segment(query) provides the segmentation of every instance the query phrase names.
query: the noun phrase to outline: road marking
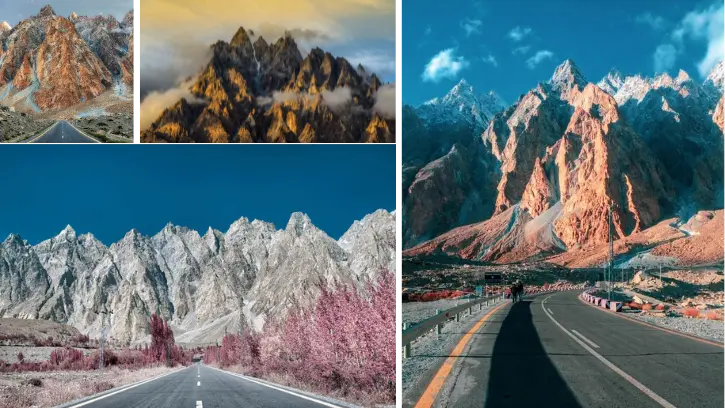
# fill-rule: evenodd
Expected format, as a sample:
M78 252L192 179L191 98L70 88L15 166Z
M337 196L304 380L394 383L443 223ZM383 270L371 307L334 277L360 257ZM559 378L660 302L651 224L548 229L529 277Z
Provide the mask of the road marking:
M447 378L451 372L456 362L473 336L490 317L501 308L510 303L506 302L494 308L480 319L461 339L435 375L416 404L414 408L425 408L433 406L436 398L445 383Z
M595 351L565 328L551 315L547 311L542 302L542 309L547 316L565 333L569 336L596 358L612 370L663 407L668 408L676 408L676 407L635 379Z
M547 309L553 316L554 313L550 310L552 309L548 308Z
M91 140L95 143L101 143L101 142L84 133L84 132L75 127L72 123L69 122L65 122L75 129L78 132L82 135Z
M183 371L183 369L168 373L146 380L137 383L121 389L117 391L103 395L93 399L68 407L66 408L75 408L84 406L106 398L120 393L155 380Z
M587 338L583 335L577 331L573 329L571 329L571 331L593 347L596 348L600 348L599 346L592 341Z
M59 121L56 121L52 126L47 129L42 133L36 137L28 141L27 143L33 143L44 135L59 123Z
M203 408L203 404L202 401L196 401L196 408Z
M197 384L197 386L200 386L200 381L198 381Z
M320 404L321 405L333 408L341 408L340 406L320 400L304 395L279 387L245 376L238 374L218 369L211 366L207 366L210 368L224 373L230 375L234 376L247 381L255 383L262 386L274 389L281 392L296 396L303 399Z

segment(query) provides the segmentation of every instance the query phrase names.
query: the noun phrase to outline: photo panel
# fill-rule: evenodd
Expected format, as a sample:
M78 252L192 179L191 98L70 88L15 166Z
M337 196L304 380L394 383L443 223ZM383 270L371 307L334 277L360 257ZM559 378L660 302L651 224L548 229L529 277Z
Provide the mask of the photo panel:
M4 20L0 25L0 143L132 143L134 139L134 0L108 0L96 2L78 0L70 1L57 0L44 5L33 1L5 1L0 7Z

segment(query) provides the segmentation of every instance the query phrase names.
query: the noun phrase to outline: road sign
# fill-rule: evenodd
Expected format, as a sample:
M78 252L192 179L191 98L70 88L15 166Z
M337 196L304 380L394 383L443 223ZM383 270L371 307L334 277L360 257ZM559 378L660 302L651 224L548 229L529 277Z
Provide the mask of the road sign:
M485 272L484 275L484 279L486 284L501 284L503 281L502 273L498 272Z
M483 287L481 286L477 286L476 289L476 295L478 296L482 296L483 294Z

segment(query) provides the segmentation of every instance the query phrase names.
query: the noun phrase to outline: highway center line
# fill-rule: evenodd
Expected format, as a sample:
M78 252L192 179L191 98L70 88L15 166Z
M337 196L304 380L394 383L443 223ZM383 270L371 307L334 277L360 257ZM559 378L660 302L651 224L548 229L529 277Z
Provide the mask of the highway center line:
M571 331L593 347L596 348L600 348L599 346L592 341L590 340L580 333L573 329L571 329Z
M196 408L203 408L203 404L202 401L196 401Z
M600 361L612 370L662 406L666 408L676 408L676 407L642 384L615 365L591 348L570 332L548 313L542 302L542 309L544 312L560 329L574 340L586 350ZM551 294L547 299L552 296Z
M446 380L453 368L457 359L461 356L465 348L475 333L479 330L487 319L509 302L503 302L483 316L461 339L435 375L416 404L414 408L428 408L433 405L438 394L444 385Z
M147 380L142 381L114 392L107 394L101 396L69 407L67 408L75 408L84 406L95 402L100 400L117 394L158 379L173 374L174 374L184 370L182 369L160 375Z
M200 386L200 381L198 381L197 384L197 386Z
M67 123L72 127L79 133L89 139L95 143L102 143L94 138L93 138L86 134L82 131L77 128L71 123L66 121L66 123Z

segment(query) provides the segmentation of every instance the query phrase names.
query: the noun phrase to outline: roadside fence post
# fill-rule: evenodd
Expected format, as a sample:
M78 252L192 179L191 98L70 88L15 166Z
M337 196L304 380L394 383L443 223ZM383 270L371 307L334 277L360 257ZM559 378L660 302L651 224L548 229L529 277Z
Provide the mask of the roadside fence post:
M437 326L436 324L436 331L437 339L438 339L441 333L442 329L442 324L438 324ZM440 309L436 309L436 315L440 314Z
M410 356L411 348L410 343L404 345L404 349L403 358L409 358ZM403 330L407 330L409 326L409 324L408 322L404 322L403 325Z

